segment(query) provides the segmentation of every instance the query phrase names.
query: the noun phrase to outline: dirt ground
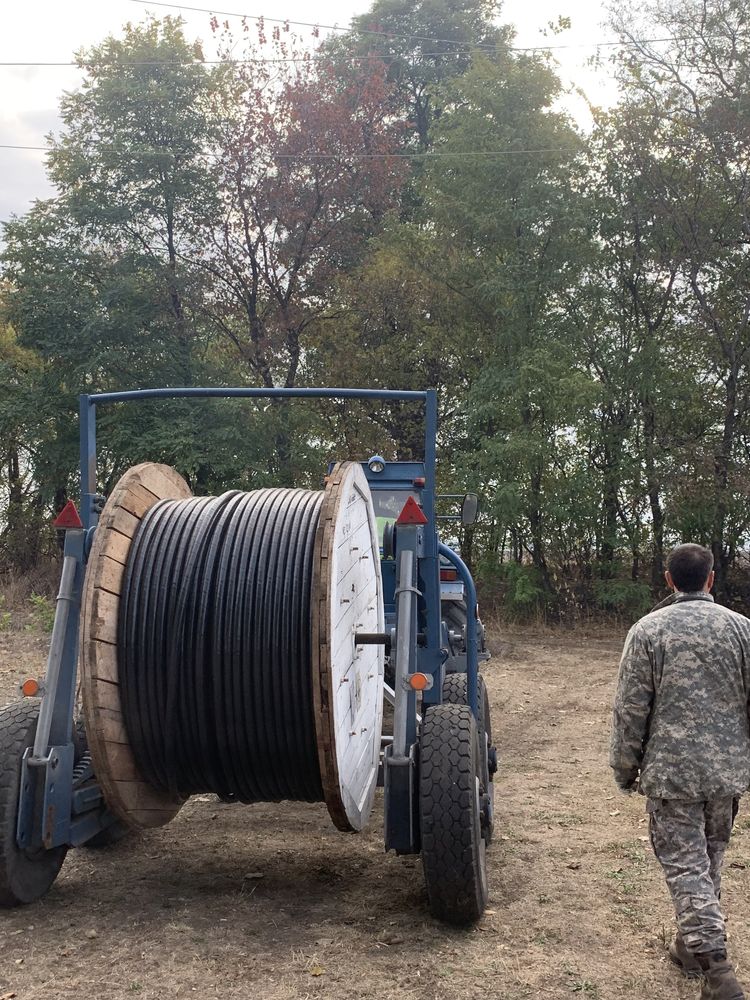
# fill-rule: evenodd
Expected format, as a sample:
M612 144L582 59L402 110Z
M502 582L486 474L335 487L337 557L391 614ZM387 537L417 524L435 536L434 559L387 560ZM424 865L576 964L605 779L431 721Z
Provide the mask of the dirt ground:
M647 841L643 802L615 792L606 763L610 703L622 633L512 631L490 635L494 658L485 666L501 763L496 793L497 833L490 855L491 897L487 914L477 927L463 932L441 926L428 915L419 860L383 854L381 792L368 833L356 836L336 833L322 805L230 806L206 796L191 800L171 824L105 851L71 850L59 879L44 902L0 914L0 998L98 998L295 998L459 1000L487 995L497 1000L581 996L638 1000L696 997L698 986L684 981L666 960L664 946L672 927L670 903ZM750 968L750 945L740 932L750 918L750 823L741 812L724 882L732 952L742 971ZM19 679L42 669L47 640L31 618L10 623L0 633L0 703L12 699Z

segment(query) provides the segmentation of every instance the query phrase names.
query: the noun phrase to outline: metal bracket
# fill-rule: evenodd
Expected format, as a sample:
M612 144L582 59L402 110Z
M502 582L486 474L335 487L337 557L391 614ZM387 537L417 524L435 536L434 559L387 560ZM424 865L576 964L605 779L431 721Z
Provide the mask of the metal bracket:
M21 789L16 832L18 845L22 849L43 847L48 849L68 843L72 803L72 780L75 750L73 743L62 746L51 746L47 758L35 758L31 748L26 749L22 760L21 777ZM34 808L38 802L41 807L40 813Z

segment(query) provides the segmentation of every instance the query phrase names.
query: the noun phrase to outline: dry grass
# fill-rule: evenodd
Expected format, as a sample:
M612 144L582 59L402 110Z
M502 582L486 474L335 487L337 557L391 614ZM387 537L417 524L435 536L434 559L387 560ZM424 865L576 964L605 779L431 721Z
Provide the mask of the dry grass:
M321 806L229 806L204 795L191 801L169 826L131 840L108 852L71 851L60 879L44 902L0 916L0 994L15 992L19 1000L77 997L81 1000L176 997L365 1000L467 1000L486 994L497 1000L572 998L663 1000L698 996L697 985L684 982L665 960L664 945L671 932L671 912L665 888L646 841L643 802L616 795L606 765L609 708L621 634L527 630L490 636L495 656L486 670L501 758L496 841L491 852L491 900L486 917L471 931L455 931L438 924L427 915L419 860L382 854L382 797L369 832L359 837L337 834ZM747 926L749 877L750 857L748 823L740 818L725 881L732 950L741 967L750 964L750 949L734 930ZM43 643L24 630L0 650L0 699L12 696L18 678L43 659Z

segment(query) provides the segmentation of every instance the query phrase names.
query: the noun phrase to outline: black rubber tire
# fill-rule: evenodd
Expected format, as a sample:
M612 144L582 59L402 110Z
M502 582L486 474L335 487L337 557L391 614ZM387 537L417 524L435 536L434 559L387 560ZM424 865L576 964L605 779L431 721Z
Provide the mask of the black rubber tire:
M120 820L117 820L108 827L96 834L82 845L83 848L99 850L108 848L118 843L134 831ZM88 745L83 718L79 717L76 721L74 729L74 739L76 764L88 749Z
M46 850L24 851L17 848L16 829L22 758L25 750L33 745L39 713L39 701L27 699L0 709L0 906L9 907L33 902L46 894L58 875L67 853L67 846Z
M494 816L494 787L493 776L489 769L489 748L492 744L492 732L490 703L484 679L480 674L478 678L478 717L477 722L481 772L482 791L490 797L490 814ZM445 703L467 705L467 676L464 672L445 675L442 692L442 699ZM483 823L483 835L487 846L491 843L494 825L491 821Z
M445 704L428 708L423 719L420 736L419 779L419 806L422 858L430 909L433 916L448 923L462 925L473 923L481 917L487 902L486 844L481 833L479 806L480 764L476 723L468 706Z

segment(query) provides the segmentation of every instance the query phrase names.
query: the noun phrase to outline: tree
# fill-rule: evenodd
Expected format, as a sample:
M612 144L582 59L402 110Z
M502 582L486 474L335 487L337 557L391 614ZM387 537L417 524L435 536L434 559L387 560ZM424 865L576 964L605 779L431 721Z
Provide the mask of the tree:
M33 567L41 555L43 544L42 526L44 515L43 493L33 475L34 459L40 436L34 404L38 396L38 384L42 366L38 354L21 346L12 326L0 320L0 568L12 567L23 572Z
M305 332L326 310L332 284L338 272L357 265L367 241L397 197L404 174L404 163L391 155L398 146L399 125L387 117L388 86L382 65L369 64L342 83L329 66L317 67L313 62L298 64L280 79L261 61L239 63L232 76L230 96L222 109L220 180L222 210L201 263L215 284L208 314L263 386L295 386L299 375Z
M210 94L219 84L219 73L201 66L202 50L185 39L179 19L168 17L161 21L151 18L139 26L126 25L123 39L111 37L76 58L87 77L81 89L64 95L61 102L62 134L51 146L48 169L67 211L86 236L106 247L107 255L128 261L132 269L148 276L150 299L158 298L162 322L168 324L176 345L180 381L191 383L191 348L195 334L194 307L200 286L197 272L188 266L196 245L201 242L208 223L218 210L215 170L210 159L217 128L209 115Z
M353 19L351 33L331 46L334 52L354 53L381 58L388 68L388 78L395 83L402 114L411 124L418 149L425 150L430 146L432 125L441 113L446 94L441 92L441 84L466 72L472 63L472 52L482 50L499 55L505 52L510 36L510 30L499 28L494 22L499 9L498 0L375 0L368 12Z
M624 107L631 122L638 123L640 154L637 161L643 183L650 193L654 225L671 228L679 287L684 305L682 333L702 356L703 404L714 427L701 443L693 468L712 509L706 538L714 551L719 595L727 596L727 574L742 535L750 525L750 511L741 464L748 417L747 379L750 356L750 211L749 207L750 120L744 96L750 83L750 36L745 5L737 0L695 0L679 4L662 1L620 11L614 23L631 50L621 67L626 96ZM668 49L644 41L644 19L669 33L673 40ZM710 464L701 463L703 448L709 448Z
M560 306L560 293L576 283L585 233L576 156L580 141L565 116L551 109L559 85L553 73L540 61L522 57L500 62L477 56L471 69L452 84L451 100L434 133L435 160L431 162L425 178L425 205L436 228L436 239L456 249L449 282L461 291L463 303L472 303L471 338L480 357L480 370L467 395L466 449L487 491L493 494L496 514L514 536L516 555L528 551L546 594L555 590L547 554L550 524L549 490L557 475L561 430L572 423L586 393L586 380L576 368L570 325ZM459 352L468 351L468 343L459 344Z
M37 353L43 362L35 401L40 440L33 457L33 472L45 506L58 509L74 488L77 466L76 394L155 385L185 385L242 381L206 326L204 304L209 291L204 270L195 264L196 254L207 244L218 206L215 137L218 131L209 114L213 90L221 85L220 75L199 64L200 50L186 42L176 19L126 27L123 39L110 38L77 58L86 75L82 89L62 98L63 132L50 146L50 173L61 193L5 226L4 272L9 282L4 313L17 332L19 344ZM151 457L174 464L202 489L223 485L259 467L259 449L267 437L262 417L234 419L230 410L174 402L101 411L101 486L106 489L128 464ZM230 431L241 436L230 452L226 446Z

